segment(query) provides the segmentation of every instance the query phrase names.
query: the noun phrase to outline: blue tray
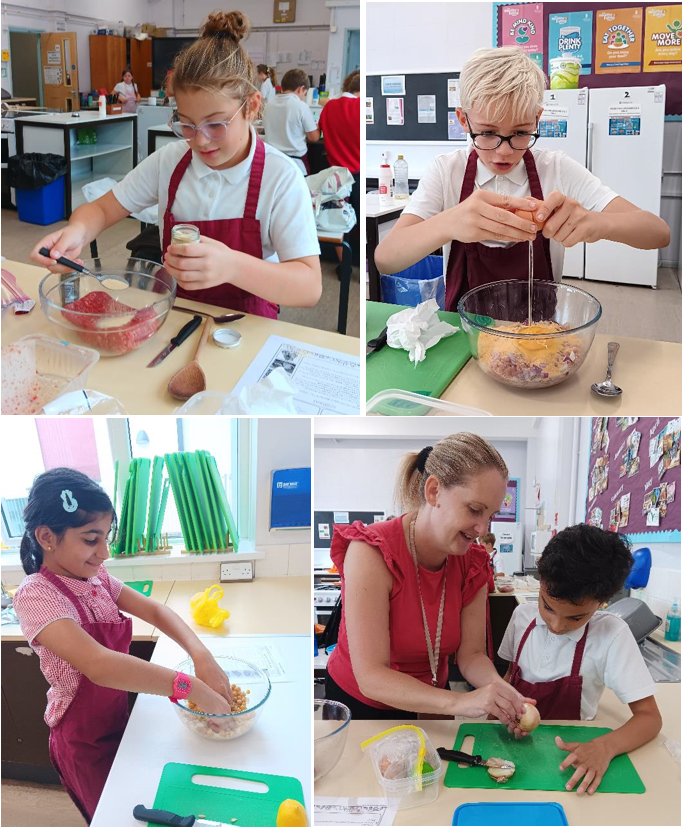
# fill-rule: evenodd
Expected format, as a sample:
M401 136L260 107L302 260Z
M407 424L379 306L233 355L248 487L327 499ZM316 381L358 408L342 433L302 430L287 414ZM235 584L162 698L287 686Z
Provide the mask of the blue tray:
M520 802L516 803L468 803L458 806L453 815L452 825L477 825L481 827L509 827L513 825L521 825L528 827L558 825L569 825L562 806L558 803L546 802Z

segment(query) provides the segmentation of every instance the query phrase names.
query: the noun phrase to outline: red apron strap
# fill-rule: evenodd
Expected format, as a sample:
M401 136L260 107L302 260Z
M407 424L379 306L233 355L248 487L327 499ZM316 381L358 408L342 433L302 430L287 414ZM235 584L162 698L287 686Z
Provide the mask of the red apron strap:
M168 200L166 210L166 214L170 213L173 205L180 182L191 162L192 158L192 150L188 149L187 153L183 156L173 172L169 183Z
M583 635L577 645L574 655L571 672L571 677L578 677L580 673L581 665L589 628L589 622L586 627Z
M529 148L524 154L523 159L525 164L530 190L531 197L541 200L543 200L543 193L534 157Z
M260 193L265 160L265 146L263 142L260 138L256 137L256 146L252 163L246 200L245 205L244 218L248 218L255 219Z
M460 203L470 196L474 192L478 156L473 148L468 157L465 173L460 194Z
M85 624L90 622L79 600L57 576L43 565L38 572L59 589L70 601L75 607L78 612L81 622Z
M521 652L523 648L528 637L536 625L536 619L534 618L529 625L524 633L522 637L517 651L516 656L514 663L518 664Z

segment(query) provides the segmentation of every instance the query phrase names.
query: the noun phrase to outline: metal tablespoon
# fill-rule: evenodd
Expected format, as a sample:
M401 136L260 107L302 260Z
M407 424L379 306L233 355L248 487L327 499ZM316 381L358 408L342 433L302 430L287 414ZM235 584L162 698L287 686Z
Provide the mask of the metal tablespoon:
M202 311L194 310L177 305L173 305L172 309L194 315L200 315L212 319L214 323L219 324L229 323L244 318L245 314L241 313L226 314L218 316L213 316Z
M622 395L622 389L612 382L611 375L614 362L620 346L618 342L608 342L608 357L606 377L604 381L599 383L592 383L591 390L600 395L608 397L614 397Z
M91 271L84 266L62 256L57 259L49 259L52 261L71 268L79 273L90 276L98 280L102 285L111 289L123 289L129 286L128 282L124 277L112 274L98 274ZM50 250L43 246L39 251L45 258L50 258ZM76 278L76 276L72 276L64 280L69 281Z

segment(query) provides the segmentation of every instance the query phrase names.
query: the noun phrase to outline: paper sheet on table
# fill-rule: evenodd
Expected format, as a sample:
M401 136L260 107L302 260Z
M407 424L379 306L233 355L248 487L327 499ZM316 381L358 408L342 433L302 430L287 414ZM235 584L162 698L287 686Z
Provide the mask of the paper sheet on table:
M288 682L294 679L287 672L281 652L275 642L259 642L252 639L241 639L235 638L217 641L211 635L211 651L214 656L231 656L242 659L257 666L267 673L272 682ZM234 672L230 672L231 678Z
M388 806L384 798L347 798L325 797L316 796L314 802L314 821L315 827L389 827L393 825L397 810Z
M257 383L279 367L283 368L298 391L294 401L297 412L301 415L340 414L347 415L360 414L360 357L305 344L279 336L271 335L233 389L232 395L238 394L243 387Z

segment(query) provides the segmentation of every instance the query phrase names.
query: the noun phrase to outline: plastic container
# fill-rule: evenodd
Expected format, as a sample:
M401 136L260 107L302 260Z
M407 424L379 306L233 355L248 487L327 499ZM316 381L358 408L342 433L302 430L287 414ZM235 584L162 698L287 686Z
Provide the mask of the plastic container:
M419 727L411 725L400 725L392 728L362 743L362 749L369 752L375 774L389 806L402 810L431 803L437 799L443 770L442 762L427 734Z
M482 410L465 406L401 389L387 389L376 394L366 403L366 414L376 416L493 416L491 414Z
M84 261L85 266L93 272L124 276L130 285L123 290L109 289L90 276L74 273L73 277L50 273L40 282L39 291L41 307L60 337L72 343L94 348L101 356L119 356L135 350L156 334L166 320L175 299L177 287L175 280L165 269L154 262L131 258L126 260L116 256Z
M554 825L569 825L564 809L560 804L553 802L482 802L480 803L468 803L458 806L454 813L452 824L462 826L485 825L489 827L496 825L507 827L514 825L521 825L525 827L532 827L536 825L547 827Z
M414 307L421 302L434 298L437 302L440 310L445 310L445 279L443 273L443 257L434 255L430 255L406 269L390 275L380 274L382 302Z
M38 414L46 404L68 392L82 390L86 387L89 372L99 359L99 354L91 349L72 345L38 334L32 334L2 348L2 414Z
M599 301L587 292L575 287L547 281L535 281L533 295L533 333L528 333L528 281L507 280L484 285L470 291L459 300L458 309L463 329L468 335L471 354L483 371L498 382L517 388L528 389L547 387L560 383L577 371L585 360L591 346L602 311Z
M42 225L48 225L64 219L65 215L64 195L65 191L65 177L63 176L40 188L31 190L16 188L16 203L19 219L24 222Z
M553 58L549 60L550 75L550 88L554 90L565 89L577 89L578 87L581 69L581 63L579 59L571 56L563 56L561 57Z
M510 594L514 593L514 578L509 576L504 576L502 577L495 577L494 581L498 593L505 594Z
M224 715L218 715L192 710L187 699L180 700L173 706L182 722L192 731L204 738L219 741L233 740L247 733L254 725L262 712L263 708L271 693L271 683L267 674L256 666L236 657L216 655L215 659L220 667L229 677L231 683L236 685L246 692L249 699L247 709L242 712ZM187 659L174 668L189 675L195 675L194 665L191 659Z
M98 100L98 109L99 117L103 118L107 116L107 110L106 95L100 94Z
M678 603L674 602L666 617L664 639L674 642L680 641L680 609Z
M379 169L379 206L389 206L391 202L391 187L392 177L390 165L384 162Z
M403 156L399 154L394 166L394 200L405 200L409 199L409 180L408 165Z
M331 771L338 762L344 750L348 734L351 717L350 709L342 703L330 700L322 699L313 702L314 722L314 782Z

